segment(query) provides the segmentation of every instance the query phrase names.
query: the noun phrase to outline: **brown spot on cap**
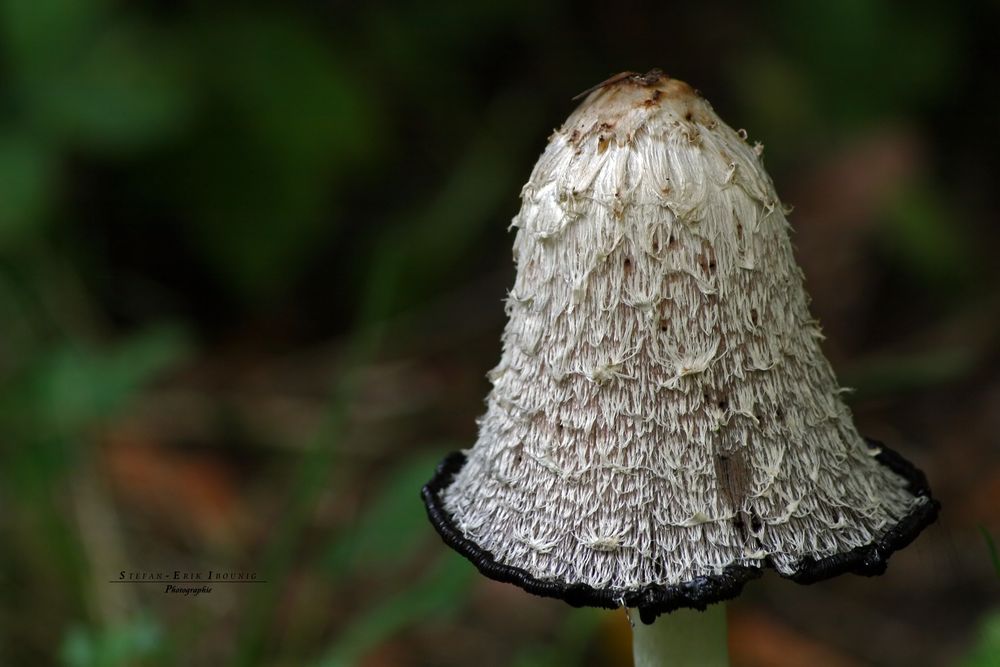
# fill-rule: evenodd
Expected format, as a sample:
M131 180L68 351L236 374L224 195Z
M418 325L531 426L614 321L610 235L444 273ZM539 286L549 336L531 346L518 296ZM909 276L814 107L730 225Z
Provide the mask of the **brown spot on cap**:
M715 470L718 488L724 498L733 510L740 511L744 499L749 492L752 480L752 473L746 461L742 449L738 449L728 452L721 452L715 456Z
M642 102L642 106L647 107L652 107L658 105L661 98L663 94L663 91L659 89L655 89L652 93L651 96Z

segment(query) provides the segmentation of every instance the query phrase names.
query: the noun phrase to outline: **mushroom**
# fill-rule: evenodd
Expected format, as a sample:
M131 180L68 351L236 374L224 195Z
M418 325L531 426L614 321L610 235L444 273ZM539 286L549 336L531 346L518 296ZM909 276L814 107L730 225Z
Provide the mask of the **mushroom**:
M792 252L786 213L762 164L760 147L721 121L707 101L687 84L654 70L646 74L622 73L595 87L550 140L521 193L522 207L514 219L516 279L507 299L502 359L489 375L492 387L474 448L449 455L422 491L429 517L446 543L470 559L488 577L575 605L633 609L646 625L665 612L698 609L738 596L745 582L768 568L801 584L845 573L880 575L890 554L906 545L937 516L938 507L921 472L889 448L860 436L820 342L822 336Z

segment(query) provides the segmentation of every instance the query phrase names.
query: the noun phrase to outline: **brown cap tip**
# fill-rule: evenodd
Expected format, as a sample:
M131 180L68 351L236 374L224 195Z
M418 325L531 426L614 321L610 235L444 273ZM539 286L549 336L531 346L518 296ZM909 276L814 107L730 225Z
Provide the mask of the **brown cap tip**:
M665 84L679 92L695 94L694 90L685 82L669 77L659 68L654 68L644 74L628 71L619 73L580 93L571 99L576 100L582 98L595 91L613 86L620 86L624 85L646 87L655 87L660 88Z

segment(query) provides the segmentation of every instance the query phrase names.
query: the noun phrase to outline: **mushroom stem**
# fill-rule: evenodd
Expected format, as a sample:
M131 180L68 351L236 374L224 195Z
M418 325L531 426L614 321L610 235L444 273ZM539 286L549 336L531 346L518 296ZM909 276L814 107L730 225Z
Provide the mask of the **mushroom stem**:
M726 615L726 607L724 603L710 604L705 611L680 609L660 617L654 624L646 625L640 621L637 610L628 609L633 636L634 667L725 667L729 666L728 653Z

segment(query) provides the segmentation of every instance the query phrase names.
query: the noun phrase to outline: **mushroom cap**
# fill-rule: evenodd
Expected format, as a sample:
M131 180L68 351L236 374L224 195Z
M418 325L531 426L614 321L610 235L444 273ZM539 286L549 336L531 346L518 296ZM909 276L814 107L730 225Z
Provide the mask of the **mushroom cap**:
M448 457L422 492L430 518L446 542L471 559L485 575L578 605L638 607L645 622L678 607L699 608L734 596L766 567L803 584L848 571L869 575L884 572L886 559L935 519L938 507L921 472L891 450L860 437L821 345L820 327L810 314L801 271L795 263L785 214L755 147L724 123L692 87L655 70L645 75L625 73L596 86L551 139L522 191L522 208L513 221L517 277L507 300L502 359L489 375L493 385L474 448Z

